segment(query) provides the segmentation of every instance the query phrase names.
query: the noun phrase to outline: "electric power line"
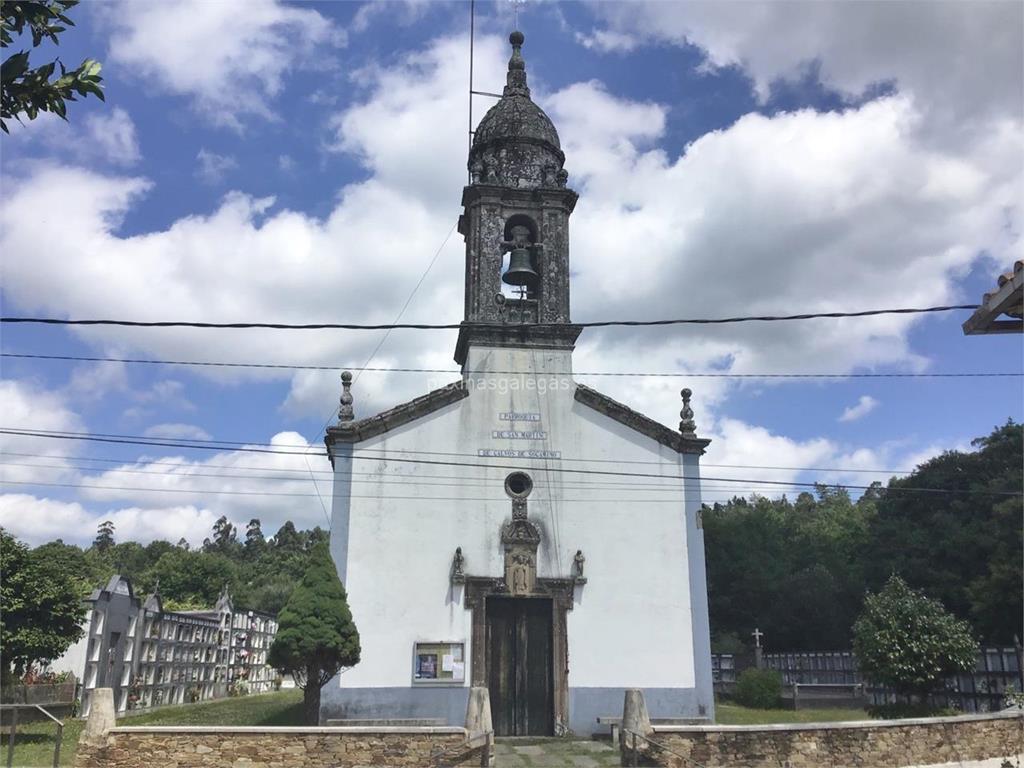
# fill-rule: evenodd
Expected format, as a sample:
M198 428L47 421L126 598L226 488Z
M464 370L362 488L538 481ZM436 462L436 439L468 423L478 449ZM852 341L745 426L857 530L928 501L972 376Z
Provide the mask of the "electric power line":
M818 488L822 483L773 480L750 478L705 477L573 468L565 467L545 468L550 472L621 477L636 477L701 482L722 482L757 485ZM198 445L184 446L155 440L135 440L70 433L62 434L5 429L0 428L0 433L32 437L140 445L166 446L204 450L225 450L221 447L212 445ZM344 457L351 460L385 461L399 463L509 470L523 469L524 464L494 464L409 458L351 455ZM973 489L958 489L910 487L883 488L882 490L904 492L998 496L1020 496L1022 491L993 491ZM245 446L232 449L241 452L251 452L290 455L303 455L299 453L266 448L255 448ZM843 488L858 490L881 490L877 485L867 486L848 484L841 484ZM327 456L326 451L310 455ZM524 462L533 461L527 457Z
M145 321L102 319L77 319L9 316L0 318L0 324L34 324L76 326L169 327L181 327L211 329L333 330L455 330L466 327L494 328L500 324L470 322L439 324L417 323L369 324L347 323L309 323L303 324L248 322L224 323L189 321ZM530 328L559 328L572 326L586 328L609 327L640 327L686 325L709 325L760 322L791 321L830 318L850 318L889 315L901 315L935 313L959 310L976 310L979 304L962 304L916 308L895 308L842 312L826 312L783 315L744 316L720 318L693 318L650 320L615 320L572 323L530 323Z
M585 371L549 371L540 375L547 376L691 378L776 379L922 379L1007 377L1024 377L1024 372L954 372L922 373L779 373L749 374L725 372L631 372ZM454 376L463 374L459 369L373 366L357 366L179 360L62 355L51 355L1 352L0 357L57 361L113 363L204 367L267 369L372 372L447 374ZM525 372L509 370L468 370L467 375L529 375Z

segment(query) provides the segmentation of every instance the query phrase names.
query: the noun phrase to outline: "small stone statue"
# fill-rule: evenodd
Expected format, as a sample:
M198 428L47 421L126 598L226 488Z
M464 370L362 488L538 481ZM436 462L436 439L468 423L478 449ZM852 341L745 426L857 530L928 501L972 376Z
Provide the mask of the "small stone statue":
M574 557L574 578L578 580L584 577L584 571L585 557L580 549L578 549Z
M343 391L340 397L340 404L338 414L339 423L352 421L354 420L353 397L351 391L352 374L348 371L344 371L341 376Z
M545 164L543 168L543 185L546 187L554 187L557 185L556 178L557 167L553 164Z
M557 181L557 186L561 188L565 188L567 184L569 174L565 169L561 169L557 171L556 177Z
M484 171L484 166L481 160L478 158L473 161L470 171L471 184L480 184L483 177Z
M451 579L453 583L461 583L465 581L465 574L464 570L465 560L461 547L456 548L452 563Z
M681 420L679 426L680 433L685 437L696 437L696 427L694 419L694 413L690 405L690 400L692 393L689 388L683 388L681 391L683 406L680 412Z

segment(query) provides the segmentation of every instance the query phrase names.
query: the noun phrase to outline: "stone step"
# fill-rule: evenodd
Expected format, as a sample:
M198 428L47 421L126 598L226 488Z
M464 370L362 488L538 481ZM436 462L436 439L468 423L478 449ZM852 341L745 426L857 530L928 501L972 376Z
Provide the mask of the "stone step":
M500 737L496 739L493 764L495 768L609 768L620 765L620 759L617 747L606 741L558 738Z

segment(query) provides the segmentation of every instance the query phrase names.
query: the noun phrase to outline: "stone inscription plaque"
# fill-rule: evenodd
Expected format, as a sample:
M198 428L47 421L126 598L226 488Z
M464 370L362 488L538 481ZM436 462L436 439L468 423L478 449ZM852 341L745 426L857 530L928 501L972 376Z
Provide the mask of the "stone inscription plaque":
M483 457L514 458L551 459L559 459L561 456L560 451L537 449L478 449L478 456Z
M537 422L541 422L541 414L533 412L502 412L498 414L499 421L514 421Z
M495 430L492 430L492 438L496 439L547 440L547 433L543 431Z

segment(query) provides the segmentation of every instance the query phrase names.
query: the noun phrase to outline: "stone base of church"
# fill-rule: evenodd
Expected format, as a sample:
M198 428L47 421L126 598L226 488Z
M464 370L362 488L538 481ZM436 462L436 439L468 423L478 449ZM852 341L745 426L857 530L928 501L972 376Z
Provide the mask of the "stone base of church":
M570 729L579 736L588 737L596 732L607 735L608 726L598 727L596 717L622 717L625 692L627 688L611 687L569 687ZM714 712L712 695L710 691L702 698L696 688L642 688L650 718L709 718L709 722L713 721Z
M320 722L324 723L330 719L443 719L447 725L460 726L464 724L469 687L398 687L338 688L333 682L322 688ZM626 689L617 687L569 687L569 727L577 736L585 737L602 732L597 723L597 717L621 717ZM710 692L703 699L695 688L643 688L646 702L651 718L714 717Z
M405 719L440 718L448 725L459 726L464 725L469 692L469 687L372 687L358 688L338 687L336 679L328 683L321 691L320 723L324 723L329 719Z

